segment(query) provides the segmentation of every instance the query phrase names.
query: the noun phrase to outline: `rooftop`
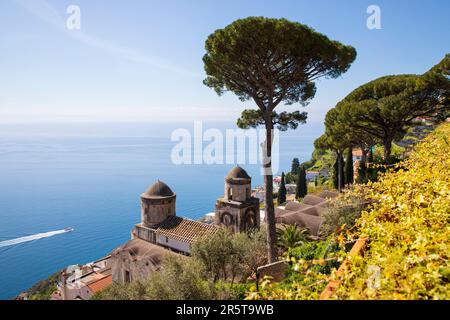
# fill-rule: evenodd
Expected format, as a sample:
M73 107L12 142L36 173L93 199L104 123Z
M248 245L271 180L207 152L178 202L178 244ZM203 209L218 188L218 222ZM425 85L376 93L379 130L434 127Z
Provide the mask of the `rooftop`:
M111 274L98 279L93 281L88 284L88 287L92 292L94 294L102 290L111 284L112 284L112 276Z
M155 225L156 234L166 236L179 241L186 242L190 243L197 239L202 237L208 235L215 233L219 228L217 226L175 216L169 216L168 218L156 226Z
M144 256L149 257L158 262L163 255L167 253L167 250L157 245L138 238L129 241L123 245L115 249L111 254L114 255L124 253L128 253L132 257L136 259Z
M175 195L175 194L170 188L167 184L159 180L158 180L150 187L149 187L147 191L142 194L141 193L141 197L148 198L158 198L171 197Z
M239 166L237 166L230 170L226 177L227 181L229 179L251 179L251 178L244 169Z

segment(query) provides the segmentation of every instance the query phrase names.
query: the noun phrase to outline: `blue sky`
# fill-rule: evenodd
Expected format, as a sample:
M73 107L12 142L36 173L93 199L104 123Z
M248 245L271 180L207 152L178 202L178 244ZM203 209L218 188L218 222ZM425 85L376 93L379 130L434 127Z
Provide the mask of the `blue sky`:
M450 1L367 1L363 0L339 1L208 1L204 0L176 1L38 0L7 0L0 3L0 123L131 122L163 122L187 120L235 120L244 108L253 107L251 102L242 103L230 93L220 97L201 83L204 77L202 60L205 38L216 29L224 27L236 19L251 16L283 17L306 24L331 38L355 46L359 56L348 72L338 79L319 81L316 97L305 110L309 112L309 122L321 122L327 110L359 85L383 75L403 73L422 73L438 62L450 49L450 18ZM71 31L66 28L67 8L71 3L81 8L81 31ZM370 30L366 27L367 7L376 3L381 9L382 30ZM302 107L294 105L283 109L294 110Z

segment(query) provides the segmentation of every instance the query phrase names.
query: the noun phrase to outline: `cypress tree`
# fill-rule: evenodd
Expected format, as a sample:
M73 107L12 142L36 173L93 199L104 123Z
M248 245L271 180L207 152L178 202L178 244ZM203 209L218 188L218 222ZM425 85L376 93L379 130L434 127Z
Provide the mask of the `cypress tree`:
M333 166L333 186L336 190L339 189L338 180L338 160L336 157L336 160Z
M287 193L286 189L285 180L285 175L283 171L282 173L280 186L278 192L278 203L279 205L286 202L286 193Z
M294 158L292 162L291 171L292 174L296 174L298 171L298 169L300 165L299 160L298 158Z
M296 196L297 198L301 198L305 197L307 193L306 176L306 172L303 166L298 169L297 181L296 190Z
M303 189L304 196L306 196L308 192L307 185L306 174L306 170L305 166L302 166L302 177L303 183L302 181Z
M353 159L352 148L350 147L347 152L345 163L345 183L348 184L352 184L353 182L353 177L354 173L353 166Z

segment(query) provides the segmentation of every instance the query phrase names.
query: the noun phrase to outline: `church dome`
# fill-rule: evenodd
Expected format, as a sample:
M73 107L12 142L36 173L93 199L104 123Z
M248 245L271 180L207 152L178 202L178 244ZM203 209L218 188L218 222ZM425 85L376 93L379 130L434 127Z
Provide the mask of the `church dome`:
M153 184L148 190L141 195L142 197L147 198L158 198L171 197L175 195L175 193L171 190L169 186L163 182L159 180Z
M251 178L244 169L239 166L237 166L230 170L226 177L226 180L234 180L241 179L250 180Z

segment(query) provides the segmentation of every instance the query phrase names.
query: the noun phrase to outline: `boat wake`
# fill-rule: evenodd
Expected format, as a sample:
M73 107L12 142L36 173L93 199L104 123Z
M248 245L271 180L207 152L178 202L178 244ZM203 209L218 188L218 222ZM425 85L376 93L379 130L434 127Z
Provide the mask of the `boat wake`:
M3 247L11 246L26 242L37 240L39 239L51 237L60 234L62 234L70 232L74 230L73 228L65 228L65 229L36 234L17 238L3 241L0 241L0 248Z

